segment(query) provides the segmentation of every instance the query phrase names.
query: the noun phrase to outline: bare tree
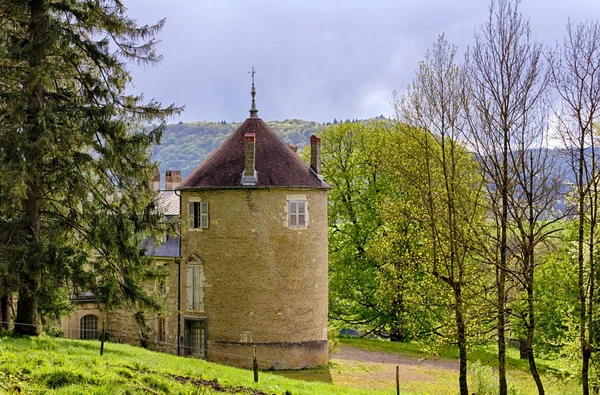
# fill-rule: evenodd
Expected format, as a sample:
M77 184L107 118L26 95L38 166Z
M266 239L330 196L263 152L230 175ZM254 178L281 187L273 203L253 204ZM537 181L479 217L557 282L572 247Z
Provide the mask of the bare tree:
M548 108L541 100L536 113L535 108L524 117L523 127L520 132L514 135L510 159L515 181L514 191L509 197L509 205L511 224L509 231L513 236L514 244L511 249L516 257L515 266L509 269L513 277L525 294L525 306L521 309L512 309L513 314L522 320L526 329L525 341L522 348L528 360L531 373L540 395L545 393L542 381L537 369L533 348L533 343L536 326L534 306L535 296L535 270L538 265L538 247L548 242L549 238L560 229L557 222L566 216L568 212L557 209L557 205L563 196L564 188L560 175L556 156L548 147ZM545 79L539 83L545 84Z
M467 370L467 345L466 300L473 299L465 294L476 273L476 266L470 257L473 244L472 227L481 224L483 211L481 195L483 188L483 180L472 155L466 153L464 133L466 128L462 95L464 83L464 72L455 62L456 48L448 43L442 34L421 63L413 83L404 97L398 102L396 107L399 118L406 125L403 130L418 147L417 160L422 165L416 167L423 178L417 177L416 187L420 190L427 217L425 221L429 229L432 248L432 274L449 288L453 298L451 305L454 314L455 338L458 345L460 360L459 379L460 395L468 395Z
M578 219L578 237L577 250L580 323L580 343L582 358L581 374L582 378L583 394L589 394L589 367L592 354L594 334L593 327L594 316L592 307L594 298L597 264L594 252L598 245L596 234L598 223L598 185L600 173L598 169L597 138L593 133L600 119L600 23L596 21L573 26L569 21L566 36L561 47L550 56L551 62L552 81L560 100L556 113L558 130L567 150L571 169L575 179L574 192L576 196L575 203Z
M522 159L512 146L514 137L527 127L529 118L539 104L544 94L542 46L533 40L528 22L519 11L520 0L500 0L491 2L488 21L480 27L474 47L468 51L466 62L469 82L466 86L469 92L468 115L471 131L469 139L479 158L486 175L491 211L496 227L492 235L496 274L496 298L499 375L499 394L507 394L506 370L507 280L509 273L509 229L511 196L515 193L514 163L520 163Z

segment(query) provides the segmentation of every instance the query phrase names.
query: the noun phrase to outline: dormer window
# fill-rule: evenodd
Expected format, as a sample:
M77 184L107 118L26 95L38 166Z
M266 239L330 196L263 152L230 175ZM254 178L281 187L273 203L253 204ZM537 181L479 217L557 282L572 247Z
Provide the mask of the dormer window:
M202 201L194 201L189 203L189 207L188 211L189 219L189 228L197 229L198 228L203 228L205 229L209 227L209 207L208 202Z

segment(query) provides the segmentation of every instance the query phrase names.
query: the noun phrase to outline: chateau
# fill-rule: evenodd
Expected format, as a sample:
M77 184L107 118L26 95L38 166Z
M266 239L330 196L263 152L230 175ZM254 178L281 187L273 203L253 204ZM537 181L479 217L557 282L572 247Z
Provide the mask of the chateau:
M155 265L164 267L167 273L166 282L147 285L151 290L162 294L166 301L166 314L162 316L141 316L125 309L106 312L101 301L90 295L82 295L75 301L79 307L73 315L62 320L62 326L68 338L93 338L104 321L111 340L140 344L142 338L149 347L167 352L204 358L212 361L243 367L251 367L253 347L261 368L290 369L327 365L328 254L327 235L327 194L329 187L320 174L320 138L311 136L311 165L306 164L292 147L283 142L258 115L253 82L251 115L208 157L182 182L180 171L166 171L165 190L159 191L160 176L156 173L152 185L159 195L160 206L165 216L183 219L179 236L167 235L155 248L151 242L146 252L154 257Z

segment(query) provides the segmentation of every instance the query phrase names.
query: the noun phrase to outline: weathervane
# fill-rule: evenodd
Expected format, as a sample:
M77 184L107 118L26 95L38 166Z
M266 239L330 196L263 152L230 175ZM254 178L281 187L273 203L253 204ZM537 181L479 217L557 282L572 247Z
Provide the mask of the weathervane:
M252 86L251 90L252 100L252 105L250 111L250 117L253 118L257 118L258 116L258 110L256 107L255 98L256 94L255 83L255 74L254 65L251 72L248 72L248 74L251 74L252 78Z

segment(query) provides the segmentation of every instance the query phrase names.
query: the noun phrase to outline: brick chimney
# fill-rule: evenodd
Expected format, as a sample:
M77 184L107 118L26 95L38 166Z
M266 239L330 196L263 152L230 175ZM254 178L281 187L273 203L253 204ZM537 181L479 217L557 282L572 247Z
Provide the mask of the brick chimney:
M244 171L242 175L242 185L256 185L257 181L257 175L255 167L255 147L256 137L255 133L247 133L244 135L245 149L245 167Z
M165 174L165 189L168 190L173 190L177 188L181 183L182 182L182 178L181 171L179 170L167 170Z
M152 190L156 192L160 190L160 173L158 167L155 167L153 172L153 176L151 180L151 186Z
M314 135L310 136L311 152L311 158L310 165L313 170L316 174L321 174L321 138Z

